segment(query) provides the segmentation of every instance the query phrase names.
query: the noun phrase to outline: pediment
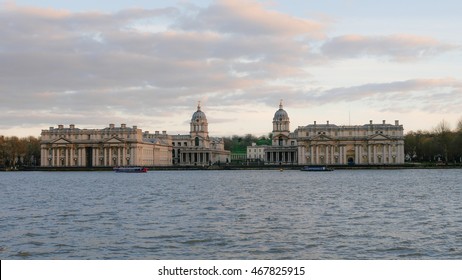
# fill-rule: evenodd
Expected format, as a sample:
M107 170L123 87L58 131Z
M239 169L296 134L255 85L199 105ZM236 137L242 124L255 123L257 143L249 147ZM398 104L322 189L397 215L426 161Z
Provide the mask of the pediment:
M287 135L280 133L278 134L273 135L273 139L278 139L280 138L287 139L289 138L288 135Z
M382 134L377 134L370 136L369 140L389 140L390 138Z
M123 142L123 140L117 137L113 137L105 141L105 143L114 144L124 143Z
M63 138L60 138L52 142L52 144L71 144L72 142Z
M315 141L330 141L333 139L325 135L317 135L310 140Z

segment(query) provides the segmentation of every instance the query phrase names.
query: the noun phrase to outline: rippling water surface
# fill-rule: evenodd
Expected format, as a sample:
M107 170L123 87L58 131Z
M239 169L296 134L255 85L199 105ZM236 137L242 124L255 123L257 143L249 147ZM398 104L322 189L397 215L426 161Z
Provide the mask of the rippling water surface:
M462 170L366 170L356 171L338 170L333 172L264 171L152 171L145 174L124 174L107 172L0 172L0 259L462 259Z

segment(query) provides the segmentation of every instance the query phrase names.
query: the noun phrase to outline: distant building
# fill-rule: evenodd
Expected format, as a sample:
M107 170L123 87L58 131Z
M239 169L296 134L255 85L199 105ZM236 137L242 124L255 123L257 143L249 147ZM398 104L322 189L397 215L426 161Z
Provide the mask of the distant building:
M383 120L381 124L374 124L372 119L369 124L352 126L339 126L327 123L325 124L313 124L298 128L296 132L298 140L299 164L351 164L373 165L390 164L404 164L404 142L403 127L397 119L394 125L388 124Z
M200 103L191 120L190 127L190 133L186 135L169 135L164 131L157 131L153 134L148 131L143 132L135 126L129 127L122 123L119 128L112 124L102 129L79 129L72 124L66 128L62 125L58 125L58 128L51 127L47 130L42 130L41 137L41 166L56 167L101 167L130 165L145 166L197 165L206 165L224 163L229 162L229 151L225 151L223 139L208 136L208 123L205 115L200 109Z
M224 149L224 141L222 138L214 137L209 137L208 126L208 122L205 113L201 111L200 102L197 107L197 111L192 116L190 124L190 133L186 135L173 135L171 140L172 140L173 149L172 154L173 160L173 164L185 166L186 165L201 165L224 164L230 162L230 152Z
M298 164L298 155L297 138L296 134L290 132L290 120L287 112L283 109L282 100L281 101L278 109L275 113L273 119L272 141L272 145L267 147L265 151L265 160L266 164Z
M256 143L252 143L252 146L248 146L247 149L247 161L252 162L264 162L265 154L265 150L266 150L268 146L266 145L257 145Z
M326 122L326 124L312 124L298 127L294 132L290 132L290 122L288 113L283 109L282 100L278 109L275 113L273 119L273 132L272 145L265 148L265 164L275 164L322 165L351 165L358 164L367 165L400 164L404 163L404 143L403 126L396 120L394 125L388 124L384 121L380 124L374 124L371 120L369 124L349 126L339 126Z
M61 124L57 128L51 127L47 130L42 130L41 137L41 166L58 167L92 167L115 166L131 165L148 166L164 166L171 165L172 160L171 155L171 147L169 138L165 131L161 134L152 135L148 132L144 132L136 126L128 127L123 123L119 128L112 124L105 128L101 129L79 129L72 124L65 128Z

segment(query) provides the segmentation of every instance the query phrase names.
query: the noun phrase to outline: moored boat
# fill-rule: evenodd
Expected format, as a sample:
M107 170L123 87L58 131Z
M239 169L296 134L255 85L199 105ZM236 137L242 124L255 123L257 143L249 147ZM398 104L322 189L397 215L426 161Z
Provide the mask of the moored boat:
M333 169L326 166L305 166L300 170L303 171L333 171Z
M145 173L149 170L145 167L135 166L129 166L125 167L114 167L113 170L118 173Z

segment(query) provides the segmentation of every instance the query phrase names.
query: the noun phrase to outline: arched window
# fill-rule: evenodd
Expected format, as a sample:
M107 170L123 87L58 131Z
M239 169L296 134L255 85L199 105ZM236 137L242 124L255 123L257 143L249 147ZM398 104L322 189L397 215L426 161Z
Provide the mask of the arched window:
M199 137L195 137L195 146L199 146Z

